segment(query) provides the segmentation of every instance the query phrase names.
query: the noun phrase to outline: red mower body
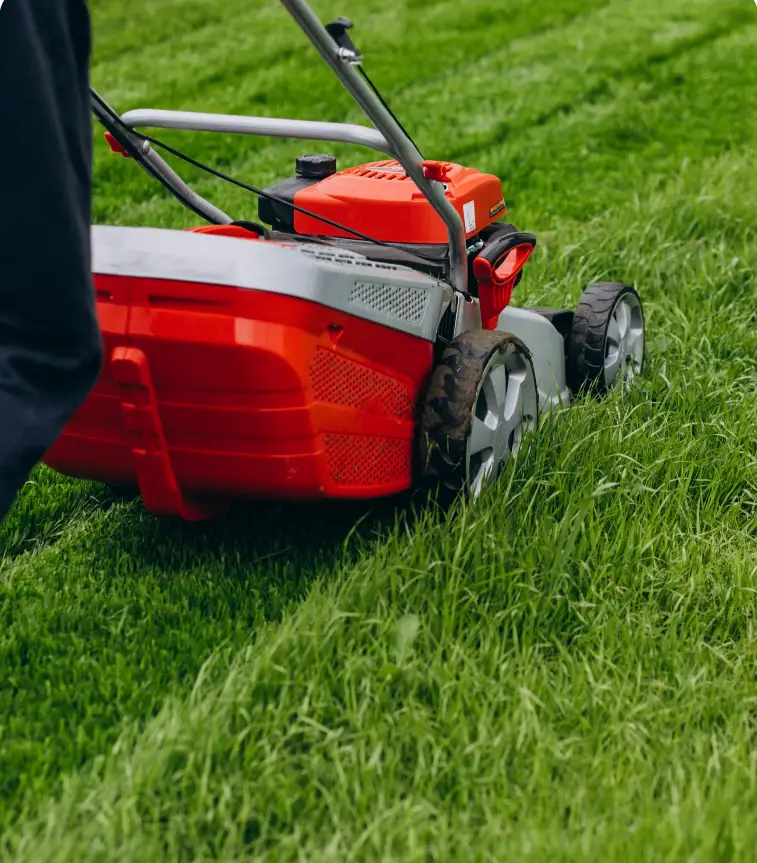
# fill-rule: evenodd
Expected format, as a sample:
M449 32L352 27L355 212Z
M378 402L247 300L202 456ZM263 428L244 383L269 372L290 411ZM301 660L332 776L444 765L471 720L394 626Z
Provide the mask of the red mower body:
M403 491L412 484L417 400L433 363L433 341L380 324L381 309L367 319L359 298L373 290L381 306L407 302L384 286L364 281L352 287L353 314L289 290L287 268L279 271L273 291L264 288L274 275L267 261L259 278L245 269L246 251L274 252L304 282L317 261L300 254L297 246L259 240L245 229L221 227L188 232L96 227L93 234L94 274L98 313L105 347L105 363L97 385L45 458L47 464L64 474L139 490L149 512L193 519L212 515L224 502L237 498L305 499L386 496ZM429 277L422 277L424 292L408 293L428 304L441 292ZM429 320L442 314L440 302ZM235 269L246 276L233 282Z

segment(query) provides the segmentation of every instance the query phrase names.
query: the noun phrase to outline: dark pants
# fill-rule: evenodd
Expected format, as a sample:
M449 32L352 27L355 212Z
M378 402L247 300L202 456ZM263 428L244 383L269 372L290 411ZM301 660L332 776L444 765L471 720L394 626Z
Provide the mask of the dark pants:
M0 520L4 517L33 466L41 459L94 384L100 368L102 348L95 312L90 257L91 175L92 126L88 103L90 26L86 0L5 0L0 9Z

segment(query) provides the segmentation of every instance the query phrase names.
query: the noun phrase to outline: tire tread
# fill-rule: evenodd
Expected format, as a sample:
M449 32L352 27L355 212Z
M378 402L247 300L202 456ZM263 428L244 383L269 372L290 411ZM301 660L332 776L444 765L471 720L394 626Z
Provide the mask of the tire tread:
M631 285L617 282L603 282L590 285L584 292L575 310L573 323L569 337L566 368L568 386L573 394L577 395L584 389L600 394L607 392L607 387L604 376L605 342L608 322L614 308L622 296L627 293L632 293L638 297L637 293Z

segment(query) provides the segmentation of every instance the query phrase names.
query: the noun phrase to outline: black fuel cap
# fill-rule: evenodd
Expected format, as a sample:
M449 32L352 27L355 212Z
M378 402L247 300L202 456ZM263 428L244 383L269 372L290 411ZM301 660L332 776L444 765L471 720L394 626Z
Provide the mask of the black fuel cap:
M296 172L298 176L310 179L322 179L336 173L336 157L325 154L307 154L296 157Z

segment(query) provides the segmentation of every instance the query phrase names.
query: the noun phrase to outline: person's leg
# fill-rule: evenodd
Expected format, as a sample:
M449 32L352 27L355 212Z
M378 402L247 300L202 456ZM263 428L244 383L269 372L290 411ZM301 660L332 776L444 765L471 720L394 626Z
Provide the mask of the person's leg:
M93 386L100 368L102 350L91 279L90 243L92 126L89 105L90 22L85 0L5 0L0 9L0 254L0 521L4 517L31 469L41 459Z

